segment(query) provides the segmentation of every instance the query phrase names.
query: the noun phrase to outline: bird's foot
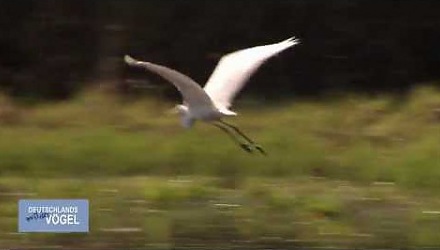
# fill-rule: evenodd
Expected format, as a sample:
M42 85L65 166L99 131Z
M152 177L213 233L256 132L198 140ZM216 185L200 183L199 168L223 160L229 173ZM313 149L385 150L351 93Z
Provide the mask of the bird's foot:
M243 149L247 152L249 153L253 153L252 149L249 144L242 143L238 145L242 146L240 147Z
M259 145L258 144L254 144L255 149L257 149L261 154L266 155L267 155L266 151Z

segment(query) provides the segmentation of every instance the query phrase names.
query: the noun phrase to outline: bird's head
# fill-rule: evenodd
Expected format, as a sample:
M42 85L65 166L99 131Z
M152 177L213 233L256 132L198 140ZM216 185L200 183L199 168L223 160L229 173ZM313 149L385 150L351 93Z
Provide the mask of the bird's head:
M188 107L184 105L176 105L174 108L169 111L169 114L176 114L183 115L188 113Z

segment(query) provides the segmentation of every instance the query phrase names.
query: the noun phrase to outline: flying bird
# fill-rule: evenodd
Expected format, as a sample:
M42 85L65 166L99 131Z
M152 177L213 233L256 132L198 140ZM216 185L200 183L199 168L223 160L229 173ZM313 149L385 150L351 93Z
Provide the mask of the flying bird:
M149 62L137 60L125 54L124 60L130 66L142 68L157 74L173 84L181 94L183 98L183 104L176 105L175 111L180 114L183 127L188 128L192 127L195 121L199 120L210 123L221 129L231 137L241 148L250 153L257 149L261 154L266 154L265 150L246 135L237 127L222 120L226 116L235 116L238 114L230 110L232 100L243 87L253 73L269 58L299 43L298 39L294 37L272 44L253 47L237 51L224 55L220 60L212 74L203 88L191 78L177 71L164 66Z

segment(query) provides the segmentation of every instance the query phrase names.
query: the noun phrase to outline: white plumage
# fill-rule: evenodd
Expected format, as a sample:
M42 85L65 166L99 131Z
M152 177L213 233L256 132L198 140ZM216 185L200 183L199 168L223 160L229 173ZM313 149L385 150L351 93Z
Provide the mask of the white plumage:
M209 79L203 88L188 76L169 68L149 62L139 61L127 55L123 58L129 66L135 66L144 68L161 76L175 85L183 97L183 104L176 107L177 111L182 115L182 125L185 127L191 127L195 120L201 120L209 122L218 122L213 124L219 127L226 132L247 151L251 152L251 145L262 152L265 152L250 139L234 126L228 124L220 119L224 116L236 115L237 114L229 109L233 100L236 95L243 87L252 74L268 59L273 56L299 43L299 40L293 37L286 40L274 44L258 46L237 51L226 55L222 57ZM226 127L231 128L240 135L251 144L241 143Z
M218 108L225 109L229 108L234 97L243 87L252 74L269 58L298 43L297 39L291 38L275 44L259 46L237 51L226 55L222 57L205 86L204 89L211 98Z

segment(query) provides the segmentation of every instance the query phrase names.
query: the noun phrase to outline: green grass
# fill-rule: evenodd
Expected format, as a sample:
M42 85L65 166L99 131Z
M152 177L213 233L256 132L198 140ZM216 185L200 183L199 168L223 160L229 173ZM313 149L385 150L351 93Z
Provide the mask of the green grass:
M249 155L232 143L229 138L216 128L202 123L197 123L193 130L185 130L180 127L178 117L165 113L173 104L150 98L129 101L98 91L88 91L74 100L53 104L43 104L32 106L20 106L5 98L0 98L0 171L1 175L30 177L144 175L196 175L231 177L231 183L241 176L313 176L367 183L378 181L393 182L410 188L417 187L439 190L440 172L440 90L433 88L416 88L404 102L389 96L370 97L352 96L324 99L320 101L302 101L269 106L254 104L238 103L239 116L230 120L239 126L267 149L269 156Z
M440 90L432 87L414 89L404 100L391 96L366 97L362 96L328 97L317 101L305 100L268 106L261 103L237 102L238 117L229 119L265 147L268 157L243 152L225 135L215 127L200 122L191 130L181 129L178 117L166 113L174 104L149 97L127 100L101 91L89 90L71 101L29 105L20 104L0 95L0 248L22 248L44 246L48 249L64 246L93 249L128 248L168 249L174 247L201 247L238 249L261 248L292 249L299 247L397 248L408 247L439 247L440 243L437 233L440 229L439 203L440 179ZM88 198L91 202L91 234L16 234L16 200L24 198Z
M125 248L148 249L153 248L168 249L172 247L185 247L190 249L196 247L232 249L267 248L295 249L305 247L375 248L428 247L440 246L440 241L434 232L438 232L440 219L438 212L440 208L438 197L400 189L394 185L386 185L379 183L368 185L355 185L342 181L321 180L306 178L246 178L237 189L224 188L218 178L181 176L177 177L138 177L50 179L44 178L31 179L25 178L0 178L1 193L0 198L0 248L18 248L58 246L93 249ZM17 202L18 198L85 198L90 200L90 234L59 234L39 233L16 234Z

